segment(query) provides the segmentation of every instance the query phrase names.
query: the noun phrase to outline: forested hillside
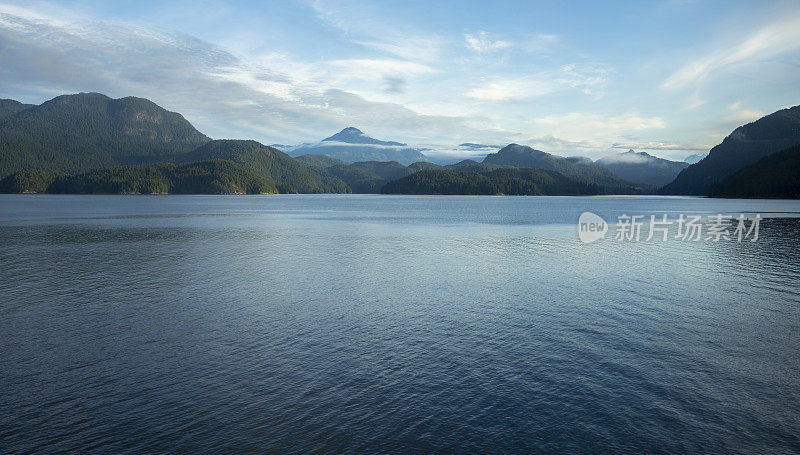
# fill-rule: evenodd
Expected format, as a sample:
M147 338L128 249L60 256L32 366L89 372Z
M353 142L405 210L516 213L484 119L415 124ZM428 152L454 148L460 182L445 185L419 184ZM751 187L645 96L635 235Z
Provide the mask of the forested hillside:
M253 194L278 193L277 188L271 181L239 164L223 160L212 160L183 164L166 164L132 165L108 168L72 176L57 174L45 171L19 171L0 180L0 192L9 193L127 194Z

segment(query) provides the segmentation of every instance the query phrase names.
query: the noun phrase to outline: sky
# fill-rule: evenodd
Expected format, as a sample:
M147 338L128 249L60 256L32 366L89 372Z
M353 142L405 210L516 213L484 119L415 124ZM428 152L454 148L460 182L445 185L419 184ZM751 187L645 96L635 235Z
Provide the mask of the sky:
M113 97L136 96L150 99L168 110L180 112L200 130L213 138L254 139L266 144L294 144L317 141L351 125L374 137L428 148L431 155L456 157L470 153L456 145L466 142L500 146L514 142L564 156L580 155L596 158L633 149L673 160L708 151L736 127L783 108L800 104L800 2L672 0L646 2L424 1L299 0L295 1L124 1L0 2L0 97L37 104L64 93L99 92Z

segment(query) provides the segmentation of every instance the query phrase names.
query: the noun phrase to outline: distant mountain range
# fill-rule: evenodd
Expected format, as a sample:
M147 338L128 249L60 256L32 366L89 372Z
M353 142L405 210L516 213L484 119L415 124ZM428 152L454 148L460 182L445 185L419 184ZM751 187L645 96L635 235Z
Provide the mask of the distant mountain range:
M468 159L442 167L430 164L414 173L394 181L390 181L383 186L381 193L422 194L559 195L629 194L655 191L655 186L631 183L596 164L586 157L561 157L518 144L509 144L495 153L489 154L480 162Z
M341 131L316 143L307 143L292 147L286 147L282 150L295 157L307 154L320 155L326 155L349 163L365 161L395 161L401 164L406 165L421 161L430 161L428 157L422 153L420 149L410 147L403 143L391 141L383 141L369 137L357 128L347 127Z
M495 153L487 155L482 164L489 164L550 170L558 172L578 182L598 185L607 193L634 193L653 189L646 185L634 184L626 180L584 157L562 157L531 148L532 147L516 144L510 144Z
M710 187L715 183L720 182L737 171L769 155L800 144L800 105L791 108L779 110L756 121L737 128L718 145L711 149L707 157L683 170L675 179L661 190L663 194L708 195Z
M684 158L683 162L690 164L694 164L705 158L708 154L693 154Z
M628 152L607 156L595 161L596 164L631 182L651 185L662 186L672 181L684 169L690 165L688 163L672 161L652 156L644 152L636 152L630 149Z
M652 185L631 183L593 163L590 159L582 157L564 158L515 144L511 144L488 156L480 163L470 159L444 166L428 162L417 162L405 167L396 161L384 162L374 161L349 163L324 155L303 155L295 158L300 162L315 169L319 174L342 180L349 185L354 193L376 193L388 186L390 192L407 192L411 194L456 194L460 191L468 191L462 194L602 194L618 193L625 194L652 192L658 188ZM534 168L551 172L544 174L517 172L521 169L529 170ZM426 171L425 178L420 177L408 178L421 171ZM463 184L471 178L482 184ZM387 185L399 179L404 183L397 185ZM568 181L576 185L564 185ZM423 185L418 188L413 187L417 184Z
M180 114L166 110L148 100L134 97L115 99L94 92L59 96L39 105L30 105L11 100L0 100L0 192L121 193L357 193L470 194L639 194L660 191L666 194L688 194L724 197L800 197L797 190L800 137L800 106L782 110L737 129L696 164L670 161L632 150L596 161L581 156L563 157L514 143L486 155L480 163L472 158L443 166L431 162L419 150L400 142L375 140L352 126L317 143L292 148L295 159L279 150L250 140L213 140L198 131ZM489 146L472 142L459 145L464 150L489 150ZM315 153L299 154L306 149Z

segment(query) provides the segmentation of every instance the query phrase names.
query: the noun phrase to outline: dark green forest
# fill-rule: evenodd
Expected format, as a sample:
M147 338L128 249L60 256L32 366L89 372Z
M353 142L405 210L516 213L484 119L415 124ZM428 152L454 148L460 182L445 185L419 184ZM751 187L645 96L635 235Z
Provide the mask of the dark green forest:
M349 164L343 161L323 155L316 155L311 154L300 156L294 159L305 164L315 170L318 174L334 179L338 179L346 183L353 193L379 193L381 189L387 182L407 176L421 169L439 168L440 166L430 163L421 162L413 163L407 167L395 161L380 162L376 161L357 162Z
M34 105L21 103L15 100L7 99L0 99L0 124L5 119L25 109L30 108L36 106Z
M351 193L350 188L341 180L333 176L321 174L303 165L288 155L274 148L266 146L251 140L213 140L181 157L181 161L188 162L201 161L213 159L224 159L240 164L273 182L281 193Z
M293 158L307 167L316 168L325 168L337 165L346 165L346 162L326 155L316 154L308 154L295 157Z
M9 193L95 194L270 194L278 192L276 186L269 180L239 164L222 159L183 164L160 164L119 166L76 175L60 175L46 171L36 170L19 171L0 180L0 192Z
M398 180L390 182L384 186L381 192L385 194L433 194L454 195L458 194L473 195L589 195L600 194L601 188L597 185L576 182L557 172L539 169L499 169L482 173L444 169L437 170L424 170Z
M765 157L753 164L745 167L720 182L712 184L709 191L710 197L729 198L789 198L796 199L800 198L800 146L796 146Z
M0 176L26 169L39 169L73 174L116 165L171 161L174 156L186 153L211 140L198 131L178 113L170 112L145 99L130 97L115 100L97 93L83 93L76 95L59 96L40 105L26 108L4 118L0 123Z
M791 108L779 110L756 121L737 128L718 145L712 148L708 156L699 162L686 168L670 183L664 186L660 192L664 194L699 195L708 195L711 185L722 181L739 170L767 156L800 144L800 105Z

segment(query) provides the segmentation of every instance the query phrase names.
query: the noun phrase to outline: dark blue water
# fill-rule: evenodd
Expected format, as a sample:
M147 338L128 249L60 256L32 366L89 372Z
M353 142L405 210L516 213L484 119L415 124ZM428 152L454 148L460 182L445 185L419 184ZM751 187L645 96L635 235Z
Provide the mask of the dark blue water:
M643 197L550 198L534 197L256 196L2 196L0 203L0 450L4 454L72 451L103 453L438 453L620 452L797 453L800 449L800 227L799 202ZM579 242L575 227L579 213L589 209L612 221L618 214L763 213L758 242Z

